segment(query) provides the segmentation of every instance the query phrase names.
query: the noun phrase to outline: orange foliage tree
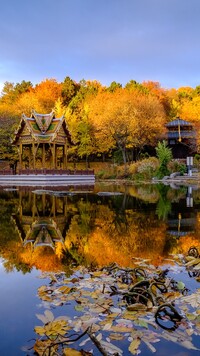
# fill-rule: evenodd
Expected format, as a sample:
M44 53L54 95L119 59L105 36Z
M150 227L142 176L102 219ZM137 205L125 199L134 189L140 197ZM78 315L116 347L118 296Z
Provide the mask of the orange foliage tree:
M126 166L126 152L127 148L133 148L138 147L141 149L146 145L156 144L156 138L158 138L163 131L165 117L165 113L162 105L157 98L151 95L147 95L140 92L119 88L113 92L104 91L99 93L88 100L89 109L89 113L88 115L95 128L95 135L101 152L116 147L121 151L124 163Z
M35 96L39 103L40 109L42 113L47 113L51 111L54 107L56 102L61 95L62 87L60 83L59 83L54 79L47 79L38 84L35 88Z

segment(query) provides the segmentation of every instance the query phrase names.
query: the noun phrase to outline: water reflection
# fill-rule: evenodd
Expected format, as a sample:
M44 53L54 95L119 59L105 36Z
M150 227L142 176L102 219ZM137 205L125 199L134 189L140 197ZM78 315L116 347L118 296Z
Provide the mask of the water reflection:
M17 268L25 273L31 270L33 266L44 271L66 270L72 264L83 264L93 266L102 266L114 262L124 266L132 266L134 257L152 258L155 264L160 264L170 253L186 251L192 245L199 245L199 227L200 191L192 189L189 194L194 203L188 207L188 187L173 189L169 186L161 185L152 186L112 187L104 187L104 193L97 186L93 192L85 191L78 192L30 191L17 190L12 192L0 191L1 209L0 252L5 261L4 265L7 271Z
M41 246L48 246L54 250L58 242L64 245L64 238L68 225L67 216L67 212L66 205L64 200L59 200L54 197L55 196L51 197L45 194L39 195L33 194L31 191L26 194L19 192L19 203L18 210L17 214L13 214L12 217L15 223L17 230L22 241L23 246L26 246L30 242L32 249Z

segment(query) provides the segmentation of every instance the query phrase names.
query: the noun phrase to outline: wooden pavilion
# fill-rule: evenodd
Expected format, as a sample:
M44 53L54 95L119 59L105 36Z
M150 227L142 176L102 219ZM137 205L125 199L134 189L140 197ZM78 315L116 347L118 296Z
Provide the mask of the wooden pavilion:
M43 169L47 168L55 170L60 169L67 169L67 153L68 149L72 144L71 136L67 127L64 116L56 119L54 110L48 114L40 114L32 110L30 118L23 114L18 128L15 133L15 137L13 141L13 145L17 145L19 153L19 170L24 169Z
M166 125L167 130L167 134L168 146L173 149L172 150L173 156L175 158L185 158L188 156L192 156L196 151L196 133L193 126L190 122L183 120L178 117L176 119L170 122Z

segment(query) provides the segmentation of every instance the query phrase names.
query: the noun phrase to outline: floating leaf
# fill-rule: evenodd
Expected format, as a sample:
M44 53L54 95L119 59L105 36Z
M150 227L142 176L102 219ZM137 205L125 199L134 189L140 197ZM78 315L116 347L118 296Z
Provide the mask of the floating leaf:
M200 270L200 263L198 263L198 264L194 266L194 270Z
M92 272L91 275L94 277L101 277L103 275L102 272L103 271L94 271L96 272Z
M143 304L139 303L135 303L135 304L128 305L127 308L128 311L134 311L143 310L147 310L147 307Z
M63 355L68 356L81 356L82 354L81 352L76 350L72 348L65 348L63 351Z
M51 344L51 340L47 339L45 340L36 340L35 344L34 345L34 351L37 352L38 355L44 355L44 356L48 355L48 351L50 350L47 348L51 346L51 351L56 353L56 348L58 347L54 346L54 348ZM47 353L44 352L47 351Z
M62 292L63 294L67 294L71 292L72 288L67 286L62 286L58 288L58 291Z
M104 325L103 330L110 330L112 326L112 323L108 323Z
M138 349L140 345L141 341L139 338L137 338L133 340L130 344L128 350L129 348L129 350L133 355L137 355L138 353Z
M81 345L81 347L85 345L85 344L92 339L89 338L87 338L79 344L80 347Z
M137 325L141 326L142 327L146 327L144 328L148 329L148 325L146 321L141 319L137 319L137 321L136 319L134 323Z
M149 342L146 340L142 340L147 346L150 350L151 352L155 353L156 352L156 348Z
M47 317L45 315L41 314L36 314L36 317L44 323L42 324L45 324L49 321Z
M81 305L77 305L73 308L77 311L78 311L82 312L84 309L85 308Z
M113 313L120 314L122 311L120 308L112 307L111 306L110 311Z
M180 280L177 284L177 288L180 290L183 290L185 288L185 284L181 281Z
M45 334L45 330L44 327L40 326L36 326L34 329L36 333L42 336L46 335Z
M111 329L114 333L115 332L128 333L132 331L132 327L121 326L121 325L119 326L112 326Z
M200 263L200 258L193 258L193 259L186 263L185 266L187 267L196 265Z
M190 340L185 340L181 342L181 345L188 349L193 350L200 350L200 349L195 347Z
M102 340L101 343L101 344L108 352L113 353L119 353L117 354L122 355L123 353L123 351L119 348L111 343L105 342L107 341Z
M119 333L112 333L109 335L110 339L115 340L123 340L124 339L124 335Z
M195 314L187 313L186 315L188 320L192 321L196 319L196 315Z
M54 320L54 316L52 312L49 310L45 310L44 315L45 313L45 316L48 320L48 322L52 322Z

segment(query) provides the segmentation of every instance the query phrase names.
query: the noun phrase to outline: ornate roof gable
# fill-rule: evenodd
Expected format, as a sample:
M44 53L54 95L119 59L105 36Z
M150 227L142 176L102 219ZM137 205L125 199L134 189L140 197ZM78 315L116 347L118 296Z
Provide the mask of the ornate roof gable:
M15 133L15 137L12 143L17 145L19 141L22 137L30 136L28 141L39 142L37 143L43 142L41 143L48 142L56 142L58 136L60 135L63 143L67 139L70 144L73 144L70 133L66 124L64 114L61 118L56 118L53 110L50 114L40 114L35 112L37 111L32 110L31 117L28 117L24 114L22 114L22 118L20 122L19 126Z
M45 134L47 131L52 121L55 116L55 114L53 110L50 114L40 114L36 113L33 109L31 117L34 118L38 126L42 133L43 134Z

